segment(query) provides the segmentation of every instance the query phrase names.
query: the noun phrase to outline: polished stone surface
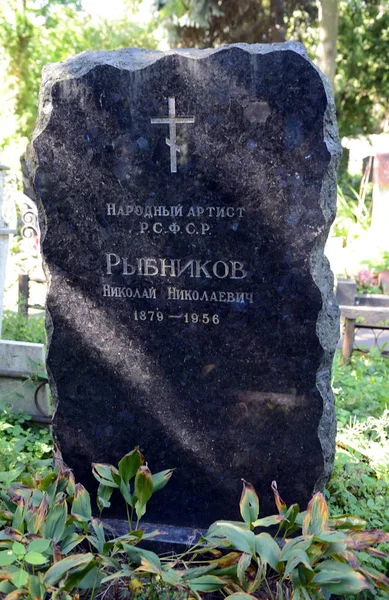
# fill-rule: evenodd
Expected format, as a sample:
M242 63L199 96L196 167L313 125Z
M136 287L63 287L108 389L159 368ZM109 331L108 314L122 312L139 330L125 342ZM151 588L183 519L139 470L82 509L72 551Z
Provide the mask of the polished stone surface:
M58 404L54 428L65 459L80 480L91 486L90 462L114 462L139 443L153 471L174 466L176 470L167 487L150 504L147 521L204 528L217 518L237 519L242 477L253 484L260 494L263 514L274 511L270 483L275 479L285 501L306 504L314 490L327 481L333 461L335 429L330 380L331 360L338 336L338 314L332 293L333 279L322 251L335 210L336 169L339 151L333 103L328 85L297 44L247 46L242 44L211 50L90 52L45 69L38 123L27 159L35 190L41 201L44 256L50 279L48 307L51 340L47 364ZM121 516L121 505L114 503L113 514Z

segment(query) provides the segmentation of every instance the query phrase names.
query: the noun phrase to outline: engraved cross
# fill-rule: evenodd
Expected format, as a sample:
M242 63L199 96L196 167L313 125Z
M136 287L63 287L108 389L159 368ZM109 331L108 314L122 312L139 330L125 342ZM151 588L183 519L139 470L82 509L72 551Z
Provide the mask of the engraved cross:
M169 116L165 118L151 118L151 124L169 124L169 138L166 138L166 143L170 148L170 169L171 173L177 173L177 158L176 154L181 151L176 142L176 124L192 124L196 121L194 116L186 117L177 117L175 110L175 98L169 98L168 100Z

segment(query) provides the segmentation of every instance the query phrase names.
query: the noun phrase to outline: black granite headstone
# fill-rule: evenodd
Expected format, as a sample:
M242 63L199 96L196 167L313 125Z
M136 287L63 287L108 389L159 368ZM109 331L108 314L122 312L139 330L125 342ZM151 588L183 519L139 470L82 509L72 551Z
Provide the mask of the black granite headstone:
M44 218L42 247L51 285L47 305L50 323L48 364L57 406L54 427L65 460L87 486L91 486L90 462L114 462L139 443L153 471L171 467L177 468L168 486L151 503L146 517L152 522L202 527L219 518L237 519L242 477L253 484L262 498L262 514L274 511L270 482L275 479L285 500L306 505L313 491L328 480L333 460L335 427L330 381L331 362L337 339L337 311L332 292L333 279L322 251L335 210L335 183L339 149L333 103L328 85L298 43L280 45L233 45L214 50L88 52L45 69L38 124L29 152L29 166Z

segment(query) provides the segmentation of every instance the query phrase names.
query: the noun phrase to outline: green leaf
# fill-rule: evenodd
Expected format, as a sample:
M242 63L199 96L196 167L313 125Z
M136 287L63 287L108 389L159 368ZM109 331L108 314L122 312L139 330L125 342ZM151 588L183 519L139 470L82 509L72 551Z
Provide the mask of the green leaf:
M145 559L156 566L158 570L161 570L161 563L158 555L152 552L129 544L123 543L123 548L127 554L130 560L134 562L139 565L143 564L142 563L142 559Z
M280 561L281 550L277 543L270 534L264 532L255 536L255 550L257 555L261 558L262 562L266 562L268 564L277 572L279 572L278 562Z
M107 464L97 463L92 463L92 472L97 481L106 487L119 488L119 484L115 482L113 476L114 474L118 475L119 473L117 469L111 465Z
M285 562L289 560L297 549L306 551L312 545L313 541L313 536L299 536L292 539L287 540L281 552L280 560Z
M7 551L0 551L0 566L7 566L11 564L17 560L17 558L15 554L10 550L5 550Z
M284 517L281 515L270 515L272 516L265 517L257 520L252 523L253 528L254 527L267 527L275 525L279 525L279 523L283 521Z
M48 558L39 552L28 552L27 553L24 558L27 563L34 565L41 565L46 563L48 559Z
M90 524L96 534L87 536L87 538L94 546L100 554L104 554L104 546L106 542L104 529L103 522L95 518L91 520Z
M173 473L174 469L169 469L157 473L152 475L153 488L153 492L159 491L164 488L170 479Z
M219 590L226 586L226 581L217 576L209 575L204 575L189 581L189 587L193 590L197 592L211 592Z
M29 580L29 592L32 599L37 600L42 600L45 596L45 589L39 577L38 576L30 575Z
M255 551L262 561L270 565L272 569L278 573L279 572L278 563L280 559L281 554L281 550L279 546L272 536L265 532L255 535Z
M101 511L105 508L109 508L110 506L110 499L114 489L115 488L106 486L100 483L98 488L97 495L97 504L100 511Z
M12 523L12 528L24 533L24 501L25 500L21 499L18 504L16 511L15 511Z
M25 570L21 568L12 575L11 580L15 587L19 589L27 585L29 579L29 575L28 574Z
M303 564L307 569L311 571L313 570L311 565L310 560L307 554L304 550L295 548L290 558L287 562L285 566L284 575L285 576L289 575L299 564Z
M36 539L31 542L28 546L28 551L31 552L44 552L50 548L51 544L51 540L47 539Z
M303 535L307 535L312 534L317 535L328 529L329 513L328 507L325 499L322 493L318 492L313 497L309 503L307 509L303 522L302 531Z
M66 530L64 536L60 544L61 554L67 554L77 546L82 543L86 536L76 533L72 528L67 534Z
M26 554L26 550L23 544L19 542L15 541L12 546L12 550L19 558L24 556Z
M338 562L331 560L320 563L316 568L320 571L312 578L312 584L315 584L332 594L342 595L343 594L357 594L363 590L372 588L367 580L362 574L355 571L352 567L345 563Z
M120 492L128 505L132 506L133 500L133 498L128 487L123 480L121 480L120 485Z
M128 487L130 481L136 474L140 466L144 464L144 459L142 455L139 450L139 447L136 447L133 451L127 454L119 461L118 466L118 470L121 477L126 487Z
M45 573L43 581L47 588L55 585L69 572L73 570L83 569L93 561L94 561L94 556L90 552L85 554L78 554L72 555L61 560L56 563Z
M52 539L59 543L63 535L66 526L67 514L67 507L66 500L62 500L56 504L54 508L49 512L43 524L42 529L43 534L45 538Z
M139 519L145 514L146 510L146 505L149 499L151 498L153 491L152 474L147 466L140 466L135 477L135 493L137 500L135 506L136 513Z
M243 521L251 527L258 518L259 512L259 500L254 488L252 485L244 480L243 480L243 488L240 500L240 511Z
M228 542L228 545L239 551L252 555L255 551L255 536L252 532L226 522L219 524L217 521L215 524L211 525L205 537L208 541L216 543L219 545L223 538Z
M72 515L85 521L92 519L92 514L90 498L89 494L83 485L78 483L75 487L74 499L73 500L71 512Z

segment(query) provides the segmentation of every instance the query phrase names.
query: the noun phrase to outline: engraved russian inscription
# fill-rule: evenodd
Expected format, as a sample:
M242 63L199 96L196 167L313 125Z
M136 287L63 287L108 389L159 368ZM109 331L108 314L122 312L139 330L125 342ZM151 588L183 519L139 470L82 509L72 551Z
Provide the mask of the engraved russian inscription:
M330 91L297 44L254 46L239 44L213 50L176 50L166 53L127 49L109 53L91 52L50 67L44 77L39 123L30 151L29 165L45 216L42 248L50 279L48 306L52 322L48 360L56 406L54 430L65 460L85 487L92 489L91 462L115 463L138 444L155 471L175 467L174 477L147 510L149 522L205 528L218 519L237 520L242 478L252 483L260 495L263 514L274 512L271 482L276 480L284 500L305 507L314 490L323 485L331 470L334 436L330 367L336 341L336 311L332 295L332 279L322 252L336 202L335 170L337 137ZM113 500L106 516L125 517L120 506Z

